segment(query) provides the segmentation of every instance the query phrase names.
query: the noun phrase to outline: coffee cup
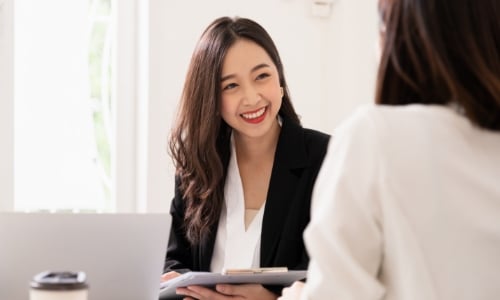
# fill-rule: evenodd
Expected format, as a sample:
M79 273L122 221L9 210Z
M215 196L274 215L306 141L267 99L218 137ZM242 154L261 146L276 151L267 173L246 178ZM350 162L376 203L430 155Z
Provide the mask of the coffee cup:
M35 275L30 284L30 300L88 300L88 286L86 282L86 274L83 272L70 272L66 271L60 272L46 271Z

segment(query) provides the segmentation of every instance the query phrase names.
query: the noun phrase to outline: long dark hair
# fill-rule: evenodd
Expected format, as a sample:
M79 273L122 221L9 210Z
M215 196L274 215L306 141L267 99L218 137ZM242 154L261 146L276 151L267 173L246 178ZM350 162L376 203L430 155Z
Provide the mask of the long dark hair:
M210 232L211 228L219 218L224 198L224 188L227 166L229 158L231 129L220 116L220 107L221 89L220 84L223 61L228 50L237 40L242 39L253 41L264 49L277 67L280 84L284 91L281 108L278 113L289 121L301 124L290 100L289 94L280 57L274 42L264 28L250 19L222 17L215 20L206 28L195 47L187 73L176 123L172 131L169 142L169 149L176 168L176 179L185 202L185 229L188 240L193 244L200 243Z
M381 0L378 5L386 30L383 34L381 62L379 68L376 97L376 103L393 105L414 103L431 104L457 104L471 121L481 127L496 131L500 129L500 0Z

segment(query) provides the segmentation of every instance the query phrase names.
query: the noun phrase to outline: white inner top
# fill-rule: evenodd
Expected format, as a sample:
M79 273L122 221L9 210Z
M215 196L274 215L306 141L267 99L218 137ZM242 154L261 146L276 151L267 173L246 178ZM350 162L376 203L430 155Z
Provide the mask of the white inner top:
M245 229L247 230L252 221L258 213L261 210L259 209L252 209L248 208L246 209L245 210Z
M245 205L243 187L237 162L237 158L234 145L234 141L231 138L231 158L229 164L224 193L224 204L221 212L210 270L213 272L220 272L224 269L239 268L254 268L260 266L260 241L265 202L259 210L245 209Z

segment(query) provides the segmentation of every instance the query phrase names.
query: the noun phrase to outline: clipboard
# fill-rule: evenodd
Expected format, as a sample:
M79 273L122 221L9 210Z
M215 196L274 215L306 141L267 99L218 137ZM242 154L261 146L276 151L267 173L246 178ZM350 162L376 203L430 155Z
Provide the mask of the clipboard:
M225 270L221 273L203 272L188 272L181 275L166 282L160 283L160 299L172 299L183 298L176 294L176 288L194 285L213 287L217 284L237 284L256 283L266 285L281 285L286 286L290 285L295 281L307 278L307 270L293 270L289 271L285 268L258 268L256 269L241 269Z

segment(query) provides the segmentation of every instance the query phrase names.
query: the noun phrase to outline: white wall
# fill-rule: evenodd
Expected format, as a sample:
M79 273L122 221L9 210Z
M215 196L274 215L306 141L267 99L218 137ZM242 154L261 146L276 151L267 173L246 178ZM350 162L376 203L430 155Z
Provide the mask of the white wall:
M13 31L12 20L13 4L11 0L0 0L0 102L0 136L1 140L0 147L0 211L5 210L11 210L13 207L13 162L14 158L13 147L13 104L11 100L13 97L13 80L11 75L13 71Z
M144 101L148 102L149 116L148 127L148 166L143 178L148 186L147 209L153 211L167 211L173 194L173 167L166 151L166 141L177 105L190 57L197 40L207 25L216 18L225 15L252 18L265 27L273 38L281 54L292 99L297 111L301 115L304 126L329 132L359 104L372 102L376 64L377 26L376 0L335 0L331 15L326 19L311 16L311 0L254 0L250 1L234 0L149 0L149 14L149 93Z
M138 102L134 103L136 112L125 113L131 118L119 122L135 124L122 134L132 136L136 145L124 145L130 148L120 159L124 161L136 160L138 167L119 172L125 173L122 186L130 186L119 191L117 196L121 199L119 211L168 211L173 192L174 169L167 151L166 144L191 54L197 40L207 25L214 19L223 15L249 17L261 23L269 32L275 41L282 57L293 102L302 119L304 126L329 132L358 105L372 101L376 64L377 25L376 0L335 0L331 15L326 18L312 17L311 12L312 0L122 0L120 4L137 4L136 12L130 23L139 22L138 37L133 26L121 33L138 39L140 45L135 49L138 59L135 69L127 69L122 77L128 78L134 76L139 85L121 93L134 95L126 98L132 101L135 95ZM0 210L12 210L13 192L13 69L13 38L12 18L13 0L0 0L0 137L4 146L0 147Z

